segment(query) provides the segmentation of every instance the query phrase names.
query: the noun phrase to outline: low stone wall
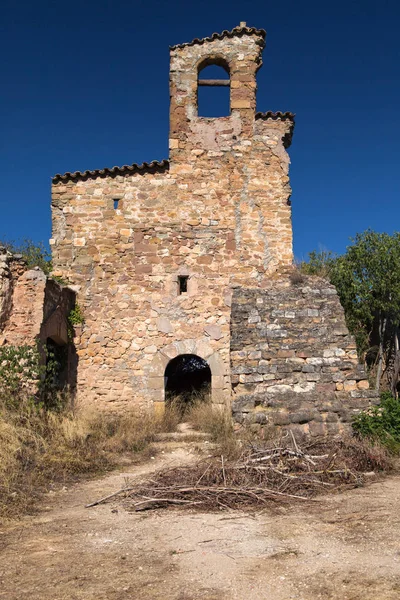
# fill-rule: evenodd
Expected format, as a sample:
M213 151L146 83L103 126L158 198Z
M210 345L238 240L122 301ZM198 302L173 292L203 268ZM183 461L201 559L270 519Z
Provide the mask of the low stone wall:
M236 288L233 295L231 323L231 369L233 390L232 407L234 419L238 423L251 422L257 429L272 425L291 429L301 434L322 435L329 433L339 433L347 427L353 415L376 400L375 392L370 391L365 371L358 363L355 341L349 333L345 323L344 312L334 287L320 278L303 277L297 284L286 277L270 284L269 289L263 290Z

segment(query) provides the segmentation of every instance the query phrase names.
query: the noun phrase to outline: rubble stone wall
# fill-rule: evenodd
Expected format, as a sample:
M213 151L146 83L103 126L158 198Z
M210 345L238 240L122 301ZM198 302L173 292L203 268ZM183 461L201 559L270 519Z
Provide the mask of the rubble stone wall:
M366 374L358 362L355 341L349 333L345 323L344 312L334 287L320 278L306 277L301 283L293 284L288 277L272 282L266 290L259 290L238 288L234 291L232 303L231 340L231 369L234 392L232 406L234 418L237 423L250 423L259 428L273 425L285 428L289 427L299 433L317 435L342 432L354 414L376 400L375 392L370 391Z
M9 262L5 249L1 246L0 251L0 332L3 327L11 311L12 295L12 280Z
M14 296L19 281L26 271L26 266L20 255L15 255L7 251L5 247L0 247L0 345L5 342L3 333L5 328L8 324L11 317L12 310L15 305Z
M74 291L47 277L39 267L28 269L20 256L11 254L1 247L0 252L0 346L5 345L15 346L28 345L33 345L39 340L44 344L49 337L58 345L65 345L69 344L68 325L68 314L75 305L75 295Z
M52 197L53 232L52 245L55 272L70 280L78 294L86 318L81 336L75 340L79 355L78 392L84 400L102 407L148 407L164 400L164 372L169 360L182 353L196 354L209 362L212 373L212 397L215 402L229 402L231 392L229 356L231 285L263 287L269 274L292 261L292 243L288 147L293 126L292 119L283 115L255 116L256 75L264 42L260 34L246 34L203 41L171 49L170 87L171 91L170 162L162 164L64 175L54 178ZM197 116L197 77L202 64L215 58L228 64L231 80L231 115L211 120ZM187 293L179 295L178 276L189 276Z

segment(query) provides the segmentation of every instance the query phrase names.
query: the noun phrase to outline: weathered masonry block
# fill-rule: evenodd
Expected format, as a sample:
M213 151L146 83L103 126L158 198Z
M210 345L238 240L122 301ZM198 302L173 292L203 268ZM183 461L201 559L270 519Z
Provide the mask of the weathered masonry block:
M53 237L51 241L55 273L70 280L76 290L85 315L85 327L77 343L79 356L78 393L85 401L104 407L149 407L151 402L164 402L164 376L167 363L179 354L194 354L208 361L212 374L212 398L217 403L230 401L230 310L232 285L264 287L270 273L292 262L292 232L287 148L290 143L294 122L292 113L256 113L256 73L260 66L265 37L264 31L242 25L234 30L170 48L170 160L100 170L71 173L54 176L52 201ZM222 65L229 75L230 115L222 118L204 118L197 115L197 92L199 73L208 64ZM187 277L187 291L179 294L179 280Z
M365 372L358 362L354 339L349 334L345 323L343 309L339 301L335 288L322 279L311 277L294 286L288 277L273 282L265 291L240 288L234 290L232 305L231 369L234 392L232 405L234 418L238 423L254 423L261 427L273 425L312 435L321 435L341 432L351 420L354 413L368 406L375 395L369 388Z

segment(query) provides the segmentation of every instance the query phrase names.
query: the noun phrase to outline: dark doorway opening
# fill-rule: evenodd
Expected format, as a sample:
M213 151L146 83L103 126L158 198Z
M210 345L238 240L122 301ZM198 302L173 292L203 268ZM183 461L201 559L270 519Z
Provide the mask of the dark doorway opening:
M49 336L45 342L40 345L41 351L41 362L42 368L40 390L40 400L46 408L50 409L59 408L66 399L64 392L68 392L69 374L69 358L72 353L68 344L60 343Z
M211 372L210 368L205 360L196 355L190 354L184 354L172 359L168 364L165 371L165 387L166 401L170 401L178 397L186 403L190 403L201 398L208 399L211 391Z

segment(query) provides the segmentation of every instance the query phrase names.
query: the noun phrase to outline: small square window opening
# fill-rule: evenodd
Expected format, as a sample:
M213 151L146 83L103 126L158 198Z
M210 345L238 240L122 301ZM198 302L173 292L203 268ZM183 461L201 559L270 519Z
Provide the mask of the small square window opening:
M113 206L114 210L117 210L119 206L119 199L114 199L113 202Z
M189 277L190 276L178 276L178 291L179 295L184 294L182 293L187 293L187 284Z

